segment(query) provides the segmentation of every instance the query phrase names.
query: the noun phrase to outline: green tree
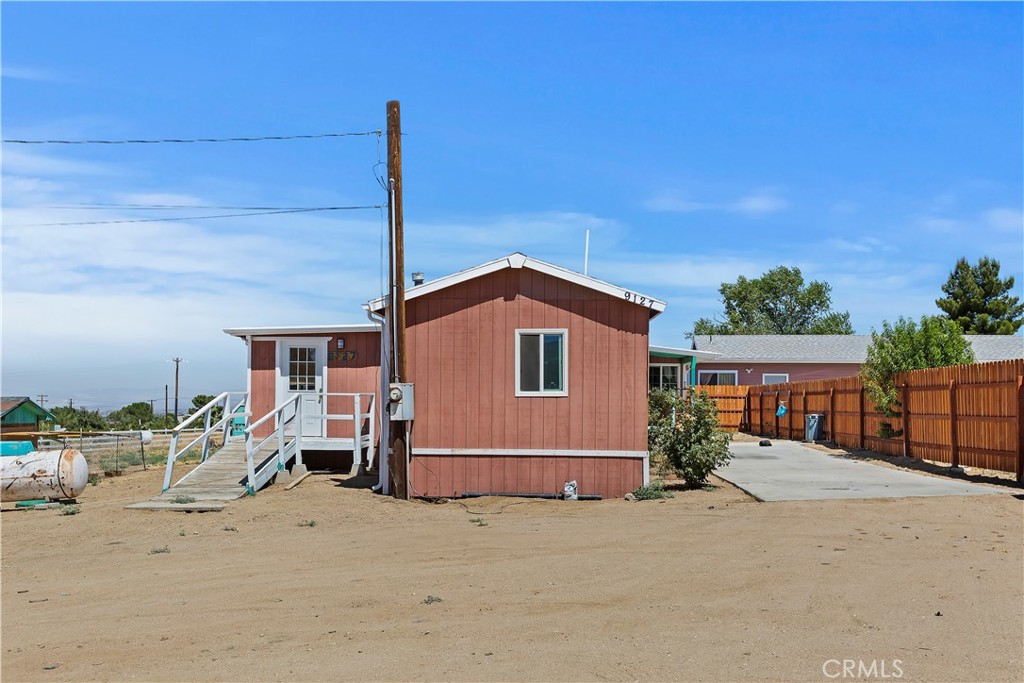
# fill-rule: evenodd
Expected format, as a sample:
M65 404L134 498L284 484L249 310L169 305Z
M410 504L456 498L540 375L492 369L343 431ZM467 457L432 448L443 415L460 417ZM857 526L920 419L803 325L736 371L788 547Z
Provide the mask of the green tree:
M982 257L976 266L972 266L965 258L960 258L942 289L946 297L936 300L937 306L967 334L992 334L1013 335L1024 323L1024 304L1020 303L1019 298L1010 295L1014 285L1014 277L1000 279L1000 262L988 257Z
M694 325L694 335L723 334L854 334L848 312L831 311L831 287L827 282L813 281L806 284L799 268L780 266L757 278L750 279L740 276L735 283L723 282L719 290L724 304L724 322L701 317Z
M895 324L883 321L881 333L872 330L872 341L868 348L866 361L861 368L860 375L868 397L879 411L890 417L900 416L902 408L896 383L896 374L913 370L973 363L975 359L971 346L958 325L946 318L939 316L922 316L919 326L912 320L900 317ZM878 435L887 438L901 435L902 431L895 431L890 422L882 422Z
M192 406L189 410L189 415L192 415L201 409L207 404L217 397L213 395L196 395L192 400ZM223 406L215 406L211 412L211 425L220 420L223 414Z
M106 419L96 410L91 411L67 406L53 408L50 412L56 417L56 423L66 430L73 431L106 431L109 427Z
M149 402L136 402L112 412L105 418L113 430L135 430L154 426L155 418L152 406Z
M708 477L713 470L728 463L730 456L728 444L732 436L719 428L716 403L704 392L684 398L674 391L658 390L651 392L649 407L650 422L649 429L649 445L657 460L661 460L684 481L687 488L698 488L706 484Z

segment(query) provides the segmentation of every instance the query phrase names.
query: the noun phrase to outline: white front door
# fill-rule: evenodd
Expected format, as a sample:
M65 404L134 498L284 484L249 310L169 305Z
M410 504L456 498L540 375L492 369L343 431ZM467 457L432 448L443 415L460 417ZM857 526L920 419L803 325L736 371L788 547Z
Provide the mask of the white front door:
M309 341L288 341L282 343L281 375L281 401L300 394L302 406L301 436L306 437L324 437L326 433L326 421L319 416L324 415L325 401L324 373L326 351L325 344ZM294 433L294 425L287 432Z

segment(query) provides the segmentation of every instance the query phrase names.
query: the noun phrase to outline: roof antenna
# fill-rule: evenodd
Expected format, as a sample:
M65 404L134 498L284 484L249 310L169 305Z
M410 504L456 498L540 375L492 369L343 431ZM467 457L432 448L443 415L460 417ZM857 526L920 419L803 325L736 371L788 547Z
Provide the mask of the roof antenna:
M588 274L589 248L590 234L590 230L586 229L585 245L584 264L583 274L586 275Z

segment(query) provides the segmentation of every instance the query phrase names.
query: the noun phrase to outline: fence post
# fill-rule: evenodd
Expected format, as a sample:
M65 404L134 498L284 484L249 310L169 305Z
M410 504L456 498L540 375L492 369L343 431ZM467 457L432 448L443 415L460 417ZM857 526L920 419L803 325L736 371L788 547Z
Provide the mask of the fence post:
M951 461L951 468L959 469L959 453L957 415L956 384L955 378L949 381L950 427Z
M1017 437L1017 449L1016 480L1019 485L1024 485L1024 376L1017 376L1017 408L1016 415Z
M859 390L858 418L859 416L858 439L858 448L862 450L865 448L865 404L864 406L865 391L862 384Z
M776 404L774 412L774 438L779 439L779 423L778 408L780 401L781 391L777 390L775 393L776 400Z
M805 441L806 437L807 411L807 392L805 387L802 393L802 413L804 420L804 439Z
M835 406L834 387L829 387L829 412L826 424L829 424L829 430L830 440L834 442L836 441L836 425Z
M909 394L909 386L904 382L901 386L901 396L903 411L903 449L905 457L913 457L911 448L910 429L910 417Z
M793 433L792 420L793 416L792 397L792 390L790 387L787 394L787 415L788 420L787 425L787 438L791 440L793 439Z
M758 403L758 436L763 435L764 431L763 418L763 398L764 394L762 390L758 395L759 398Z

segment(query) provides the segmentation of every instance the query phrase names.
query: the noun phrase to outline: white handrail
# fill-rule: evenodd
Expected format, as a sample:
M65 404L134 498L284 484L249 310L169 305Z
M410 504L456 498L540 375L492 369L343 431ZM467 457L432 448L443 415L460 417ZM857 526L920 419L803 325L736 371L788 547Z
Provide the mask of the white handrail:
M295 394L283 402L267 414L249 426L245 431L245 439L248 477L247 490L250 495L254 495L258 487L254 456L264 445L276 436L278 440L277 463L277 471L283 470L287 461L294 452L297 462L301 462L301 442L302 394ZM254 430L272 418L276 418L277 426L271 433L254 446L253 441ZM285 426L294 423L300 425L295 431L293 440L289 447L285 442ZM285 410L293 403L295 407L293 415L285 420Z
M170 487L174 464L179 457L202 440L202 461L205 462L209 454L209 437L218 429L223 428L225 441L228 427L233 420L240 416L248 416L247 412L239 413L235 411L248 403L248 392L223 392L205 405L171 431L172 437L168 453L168 457L163 485L163 491L167 491ZM201 434L183 447L178 448L178 440L185 428L201 417L204 421L204 428ZM222 416L215 424L211 424L213 408L222 407ZM242 397L232 407L232 396Z

